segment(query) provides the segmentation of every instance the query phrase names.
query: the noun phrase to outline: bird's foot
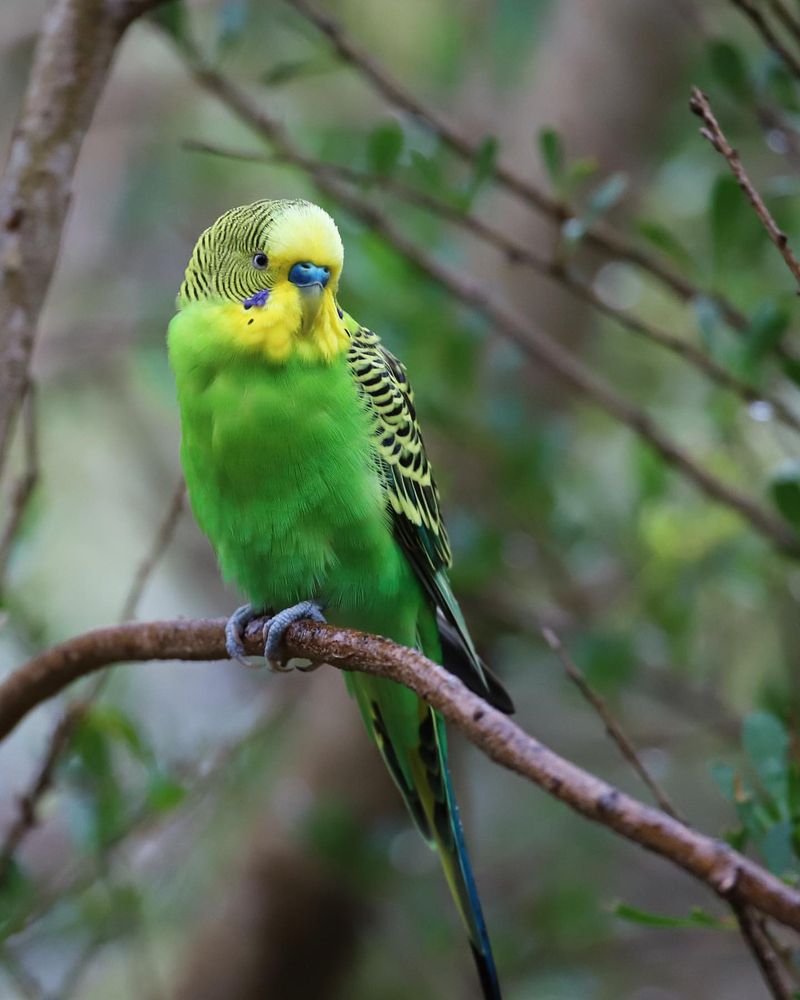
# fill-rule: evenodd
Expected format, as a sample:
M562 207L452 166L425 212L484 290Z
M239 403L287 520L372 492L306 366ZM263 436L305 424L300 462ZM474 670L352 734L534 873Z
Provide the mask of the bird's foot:
M281 611L270 619L264 627L263 631L264 643L264 654L268 665L273 671L287 672L295 668L308 673L320 665L312 662L300 666L300 661L284 661L281 654L286 629L295 622L302 620L311 620L324 623L326 621L320 605L313 601L304 601Z
M250 667L251 665L246 656L243 641L244 632L251 621L262 615L265 611L254 608L251 604L245 604L237 609L229 618L225 627L226 650L230 658L237 661L245 666Z

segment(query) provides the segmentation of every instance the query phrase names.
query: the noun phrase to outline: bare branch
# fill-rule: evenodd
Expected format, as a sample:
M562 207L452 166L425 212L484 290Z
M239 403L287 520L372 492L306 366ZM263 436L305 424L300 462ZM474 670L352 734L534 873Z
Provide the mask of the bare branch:
M768 3L775 16L794 39L795 43L800 45L800 22L787 7L783 0L768 0Z
M9 514L0 539L0 594L3 589L6 571L16 537L39 479L38 437L35 386L30 381L23 397L21 418L24 456L24 468L12 491Z
M644 765L631 742L611 713L604 699L593 689L572 659L557 633L549 627L543 627L540 631L545 640L559 659L567 675L603 721L609 735L617 745L620 751L652 793L658 804L668 815L685 824L686 820L679 815L665 791L653 777ZM743 938L762 974L768 989L775 1000L791 1000L779 969L779 959L768 936L763 918L753 912L751 908L734 898L728 901L736 917Z
M768 403L776 419L793 430L800 431L800 417L778 397L738 378L687 339L668 332L620 308L614 307L602 299L589 284L572 274L561 261L541 257L527 247L471 213L464 212L389 175L367 174L349 167L299 156L293 163L309 172L319 170L352 184L375 184L469 232L475 237L499 250L511 264L523 266L561 285L583 301L627 330L667 350L694 367L716 384L736 394L746 403L761 401ZM183 144L187 149L253 162L288 162L286 157L233 149L195 140L186 140Z
M29 379L29 366L39 314L52 277L71 196L72 179L78 153L106 79L117 44L131 20L164 0L53 0L44 16L22 111L11 144L6 168L0 186L0 469L5 461L10 438Z
M712 111L708 98L699 88L693 87L689 106L691 111L703 120L704 126L700 131L702 136L707 139L715 150L723 156L740 187L750 202L763 225L771 241L775 244L799 287L800 285L800 264L789 245L787 235L779 227L752 183L741 162L738 153L729 143Z
M595 710L603 722L610 737L617 745L624 758L629 762L646 787L650 790L659 806L664 812L679 822L686 823L673 804L664 790L652 776L642 762L634 747L612 715L604 699L593 689L572 659L557 633L549 627L543 627L540 632L548 645L558 658L566 674L575 685L585 699Z
M765 929L763 918L753 912L752 908L738 900L731 900L730 904L737 919L742 936L761 971L770 994L777 1000L792 1000L792 995L784 981L779 962Z
M379 93L390 103L421 121L441 142L466 161L472 163L480 149L480 141L466 134L443 115L412 95L365 51L349 38L342 27L326 12L320 11L307 0L286 0L289 4L327 37L340 57L357 71ZM652 255L633 245L607 227L596 224L589 228L584 238L586 244L611 256L628 262L650 273L682 301L690 301L705 292ZM496 163L493 170L494 179L532 207L558 223L563 223L573 215L568 206L557 201L502 163ZM747 318L731 303L720 296L712 294L714 300L729 323L737 329L745 329L748 325Z
M39 802L52 785L56 768L75 731L103 690L108 674L101 675L83 696L72 700L50 734L39 766L24 793L18 797L18 813L0 842L0 884L20 844L37 823ZM123 603L120 620L125 621L134 616L148 580L168 547L173 536L184 504L185 484L181 477L162 521L157 530L150 549L137 568L131 585Z
M752 0L731 0L732 5L738 9L753 25L764 41L783 61L793 75L800 81L800 61L783 44L774 31L763 13Z
M800 539L787 523L736 488L725 483L706 470L661 429L648 414L623 397L610 385L584 366L578 359L547 334L530 328L527 320L512 312L473 279L449 267L417 246L378 210L355 195L321 168L315 167L299 152L278 121L261 108L249 92L201 61L197 53L184 51L184 55L196 81L226 104L234 114L273 144L281 156L306 170L318 188L337 201L368 227L379 234L414 265L458 299L476 310L538 365L544 367L572 389L592 401L608 414L628 427L705 494L735 511L780 551L795 558L800 557Z
M182 476L173 492L172 497L162 521L157 530L149 551L142 560L136 570L131 585L123 603L120 619L124 621L134 618L146 585L172 539L184 507L186 490L184 481Z
M435 708L491 759L523 776L577 812L677 864L727 900L737 898L790 927L800 930L800 893L725 844L689 828L659 810L647 806L560 757L470 691L459 680L418 652L385 639L325 624L299 622L286 629L285 654L349 670L358 670L403 684ZM116 663L159 659L214 660L225 659L224 618L124 624L88 632L41 653L0 684L0 739L6 737L29 711L76 680ZM261 654L263 620L250 625L244 641L247 654Z

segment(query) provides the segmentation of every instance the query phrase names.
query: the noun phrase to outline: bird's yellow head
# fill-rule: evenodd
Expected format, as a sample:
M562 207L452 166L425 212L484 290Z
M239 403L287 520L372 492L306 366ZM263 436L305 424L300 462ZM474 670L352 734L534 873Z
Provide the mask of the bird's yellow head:
M335 297L343 264L343 245L334 220L320 207L305 201L262 201L229 210L200 235L188 265L178 299L179 308L186 310L198 305L219 311L215 323L233 348L262 355L269 361L280 365L296 354L310 361L329 361L346 349L349 339Z

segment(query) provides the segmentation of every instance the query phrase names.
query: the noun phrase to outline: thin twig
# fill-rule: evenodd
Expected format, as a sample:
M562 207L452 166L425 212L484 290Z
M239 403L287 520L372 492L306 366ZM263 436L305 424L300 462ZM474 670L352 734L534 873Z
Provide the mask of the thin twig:
M682 824L687 822L677 811L666 792L652 776L641 760L634 747L611 713L604 699L593 689L572 659L557 633L552 628L544 627L540 630L546 642L559 659L566 674L601 718L610 736L664 811ZM749 907L736 898L728 900L738 922L743 938L757 965L774 1000L791 1000L779 968L779 958L768 935L764 920Z
M0 842L0 886L3 881L14 855L24 839L37 823L39 802L52 785L56 768L73 735L100 694L108 679L109 674L103 674L94 680L88 691L81 697L71 701L51 732L41 761L25 792L18 797L18 814ZM185 486L182 477L174 492L165 516L158 528L148 552L139 564L123 603L120 620L125 622L134 616L147 582L166 551L174 534L184 504Z
M252 750L253 745L270 736L285 720L285 713L273 708L256 722L242 737L217 749L211 759L203 761L202 767L191 767L189 773L178 774L185 791L182 804L167 815L155 812L148 799L140 802L126 819L104 843L100 856L93 854L82 857L67 871L60 874L53 884L38 886L36 895L24 913L16 914L9 934L17 934L26 930L49 913L55 905L64 899L79 895L95 884L112 863L117 852L134 837L144 840L158 835L165 826L168 830L185 821L185 813L206 795L213 791L223 775L229 774L234 763Z
M444 669L417 652L382 638L321 623L304 621L290 625L285 634L284 654L393 680L409 688L438 711L495 762L523 776L586 817L668 859L699 879L726 901L736 897L790 927L800 930L800 893L723 842L697 832L655 808L649 807L564 759L523 731L513 720L490 706ZM29 711L80 678L114 664L154 660L220 660L225 658L225 619L129 623L88 632L43 652L10 675L0 686L0 740L10 733ZM252 622L245 636L245 651L251 655L260 655L264 620Z
M574 662L557 633L551 627L542 627L540 631L547 644L560 661L565 672L586 700L595 710L604 724L609 735L617 745L624 758L629 762L642 781L651 792L661 809L679 822L686 823L685 819L681 816L665 791L651 775L641 760L632 744L611 713L605 701L590 685L583 674Z
M603 300L589 284L572 274L560 260L541 258L526 246L470 213L464 212L389 175L368 174L346 166L297 156L293 163L309 172L319 170L352 184L375 184L463 229L501 252L511 264L524 266L567 289L583 301L627 330L662 347L694 367L716 384L736 394L747 404L762 400L769 405L776 419L793 430L800 431L800 417L778 397L738 378L685 338L677 336ZM290 163L287 157L232 149L196 140L185 140L183 146L188 149L253 162Z
M785 984L778 959L765 932L764 922L761 916L753 912L752 908L739 900L733 899L729 903L737 919L742 936L761 971L766 984L774 1000L792 1000L792 994Z
M306 0L286 0L290 5L327 37L340 57L351 66L379 93L390 103L420 121L448 148L467 162L473 163L482 143L455 125L442 114L413 95L398 81L392 78L370 54L355 43L329 14L318 9ZM586 244L605 253L628 262L648 272L685 302L707 293L649 253L633 245L607 227L596 224L588 229L584 237ZM500 161L492 166L493 178L533 208L561 224L572 216L571 210ZM717 294L710 294L726 319L736 329L747 329L747 318L730 302Z
M165 515L153 539L150 549L138 566L123 605L119 620L126 621L134 617L147 583L168 547L173 536L184 507L185 497L185 484L182 476L174 491Z
M740 187L750 202L763 225L771 241L775 244L799 287L800 285L800 263L795 256L789 244L787 234L780 229L751 181L742 164L738 153L729 143L714 115L707 96L698 88L693 87L689 106L691 111L703 120L704 126L700 131L702 136L707 139L715 150L723 156Z
M753 25L764 41L782 60L793 75L800 81L800 62L796 56L786 48L776 34L761 10L750 0L730 0L733 6L737 8Z
M793 38L796 44L800 45L800 22L791 12L782 0L767 0L767 1L775 16L782 24L787 31Z
M384 214L355 195L322 169L314 169L297 149L280 124L254 101L250 93L219 72L203 63L196 52L185 50L183 54L195 79L202 87L215 95L238 117L274 145L282 156L306 170L318 188L336 200L368 227L380 235L415 266L457 298L485 317L493 327L514 343L536 364L544 367L564 383L625 425L658 452L668 465L676 469L708 496L735 511L780 551L795 558L800 557L800 538L786 522L734 487L724 483L697 462L663 431L647 413L623 397L610 385L587 368L552 337L530 327L528 320L519 316L490 294L483 283L479 284L461 271L451 268L423 250L394 226Z
M36 395L34 382L29 381L22 404L21 417L21 425L23 444L23 471L13 487L10 503L10 511L0 539L0 593L2 593L7 568L16 537L38 482L40 473L39 464Z
M641 760L634 747L611 713L604 699L593 689L572 659L556 632L548 627L543 627L540 631L548 645L560 661L567 675L601 718L610 736L664 811L682 824L687 822L677 811L666 792L652 776ZM779 960L767 935L763 919L744 904L734 898L729 903L737 919L744 940L761 972L767 986L775 1000L791 1000L783 982L778 965Z

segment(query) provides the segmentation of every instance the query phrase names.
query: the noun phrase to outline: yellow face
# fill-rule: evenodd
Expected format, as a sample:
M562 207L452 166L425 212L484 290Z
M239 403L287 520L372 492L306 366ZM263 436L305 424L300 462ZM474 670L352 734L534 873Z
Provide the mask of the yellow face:
M310 361L330 361L348 346L348 337L335 298L343 263L343 247L335 223L320 207L304 201L264 201L230 210L201 235L191 258L179 296L179 307L186 308L200 302L219 313L214 319L234 345L243 350L262 354L270 363L283 363L296 354Z

